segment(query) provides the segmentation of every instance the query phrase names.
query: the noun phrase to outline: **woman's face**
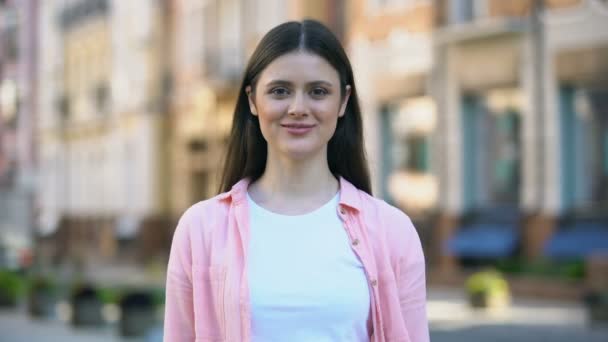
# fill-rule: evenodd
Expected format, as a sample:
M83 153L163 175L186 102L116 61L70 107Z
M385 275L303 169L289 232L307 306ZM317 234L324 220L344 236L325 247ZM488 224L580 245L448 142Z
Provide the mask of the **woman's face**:
M252 114L258 116L261 130L268 145L269 155L278 154L293 159L306 159L326 153L327 144L335 132L337 121L344 113L350 93L350 86L348 85L343 97L340 88L339 74L326 60L315 54L304 52L292 52L277 58L264 69L259 77L254 92L250 87L246 89Z

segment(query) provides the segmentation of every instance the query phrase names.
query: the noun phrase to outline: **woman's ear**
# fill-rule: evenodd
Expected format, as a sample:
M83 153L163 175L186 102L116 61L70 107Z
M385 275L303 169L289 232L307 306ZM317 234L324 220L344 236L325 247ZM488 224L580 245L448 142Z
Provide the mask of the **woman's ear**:
M347 105L351 92L351 86L346 84L344 96L343 97L342 102L339 113L338 112L338 117L342 117L345 113L345 108L346 110Z
M257 115L257 110L255 106L254 98L254 94L252 92L252 88L249 84L247 87L246 85L245 91L248 98L248 99L250 110L253 115Z

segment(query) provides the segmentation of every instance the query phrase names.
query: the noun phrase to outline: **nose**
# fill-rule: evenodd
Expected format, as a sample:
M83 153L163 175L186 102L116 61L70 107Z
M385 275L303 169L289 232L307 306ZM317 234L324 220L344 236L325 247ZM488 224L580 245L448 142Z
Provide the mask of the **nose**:
M305 95L299 92L297 93L296 93L292 100L288 109L288 114L291 116L304 116L309 114L309 110L306 101Z

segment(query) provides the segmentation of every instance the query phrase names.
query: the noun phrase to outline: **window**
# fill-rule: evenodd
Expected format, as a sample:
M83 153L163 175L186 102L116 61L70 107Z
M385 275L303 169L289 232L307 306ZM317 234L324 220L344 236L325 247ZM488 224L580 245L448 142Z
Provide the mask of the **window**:
M604 208L608 206L608 89L578 89L568 86L562 86L560 91L561 128L562 138L562 196L565 208L576 209L593 209Z
M473 21L477 18L485 16L487 12L487 0L448 0L447 3L447 16L449 24L461 24Z
M487 167L489 172L490 198L498 202L517 203L519 198L520 178L519 172L520 168L519 141L520 127L519 117L518 113L512 110L496 113L491 113L487 123L488 141L488 150Z
M473 5L473 0L453 0L449 2L449 24L459 24L468 22L472 20L474 16Z
M422 135L414 135L407 138L405 143L407 147L407 154L406 169L410 171L417 172L429 172L429 140L428 136Z
M484 102L491 96L487 94L466 95L462 100L463 130L463 167L464 197L466 206L472 209L481 207L503 205L517 205L520 195L520 169L521 161L520 142L520 122L519 109L516 105L503 108L492 108ZM503 90L494 90L492 95L501 95L506 98L513 92L512 88Z
M5 35L6 43L6 56L7 60L11 61L15 61L18 57L19 53L18 38L17 26L10 26L6 31Z
M101 83L95 87L94 92L94 98L96 106L98 113L102 114L107 112L108 110L109 96L108 87L106 83Z
M390 117L391 136L394 137L391 160L394 168L412 172L425 173L430 171L430 163L429 148L431 136L435 126L436 116L435 104L431 98L426 96L407 98L392 110Z
M368 0L368 7L373 10L381 10L397 8L402 8L424 2L427 2L427 0Z
M193 140L189 142L188 147L191 153L199 153L207 151L208 147L208 144L206 140Z
M60 121L64 121L68 119L69 119L71 106L70 105L70 100L67 95L61 95L57 100L57 110L59 114Z
M192 189L191 196L191 202L195 203L203 199L208 198L209 193L208 193L210 189L209 184L210 179L208 171L193 171L191 178L192 182L191 191Z

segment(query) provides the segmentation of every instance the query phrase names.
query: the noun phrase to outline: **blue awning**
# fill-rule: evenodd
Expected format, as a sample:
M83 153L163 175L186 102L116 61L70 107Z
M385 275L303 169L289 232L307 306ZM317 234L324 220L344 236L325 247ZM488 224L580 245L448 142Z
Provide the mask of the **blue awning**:
M514 225L510 224L478 224L467 227L464 227L457 232L454 237L447 242L447 253L460 257L481 258L497 258L510 256L514 253L518 243L519 235Z
M556 232L546 244L544 250L545 255L552 258L575 259L581 259L596 253L608 253L608 226L598 225L587 225L575 224L566 229Z

